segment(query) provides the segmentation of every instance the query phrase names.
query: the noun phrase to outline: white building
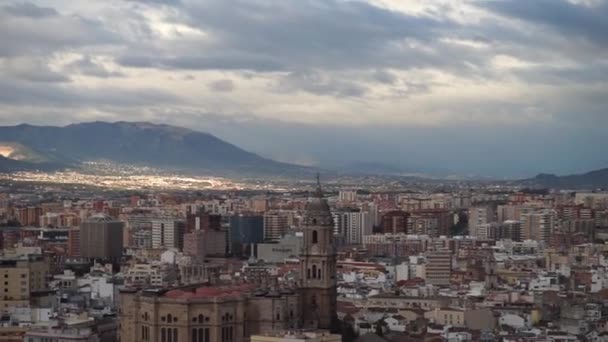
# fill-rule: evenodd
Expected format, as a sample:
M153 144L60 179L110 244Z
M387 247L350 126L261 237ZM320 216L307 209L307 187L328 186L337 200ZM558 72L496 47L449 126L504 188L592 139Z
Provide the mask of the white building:
M183 249L183 237L185 229L185 221L180 219L172 218L156 218L152 220L152 248L172 248Z

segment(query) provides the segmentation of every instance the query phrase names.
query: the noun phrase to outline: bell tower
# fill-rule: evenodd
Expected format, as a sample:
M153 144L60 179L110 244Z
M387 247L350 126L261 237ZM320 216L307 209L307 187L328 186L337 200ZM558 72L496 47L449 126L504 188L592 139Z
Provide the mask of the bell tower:
M317 177L317 188L315 193L308 202L304 219L303 238L303 246L300 256L300 267L299 284L302 324L304 328L330 329L335 318L337 309L336 278L336 251L334 246L333 227L333 221L329 206L323 195L318 174Z

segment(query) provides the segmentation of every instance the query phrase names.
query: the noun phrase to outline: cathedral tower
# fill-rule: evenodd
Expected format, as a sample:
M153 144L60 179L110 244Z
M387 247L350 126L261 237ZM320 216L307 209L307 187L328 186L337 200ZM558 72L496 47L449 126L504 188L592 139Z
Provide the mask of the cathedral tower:
M330 329L335 318L337 309L336 278L336 251L334 246L333 225L332 217L328 203L323 197L323 193L317 176L317 189L315 194L307 204L303 231L304 235L303 246L300 258L300 281L299 285L302 321L303 328Z

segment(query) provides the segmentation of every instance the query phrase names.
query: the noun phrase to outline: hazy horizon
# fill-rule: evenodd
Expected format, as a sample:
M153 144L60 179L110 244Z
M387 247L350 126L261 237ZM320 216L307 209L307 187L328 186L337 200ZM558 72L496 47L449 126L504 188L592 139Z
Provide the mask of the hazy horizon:
M371 162L398 166L409 172L524 178L540 173L573 174L608 167L608 158L601 148L608 143L605 127L608 123L608 0L477 1L473 0L233 0L116 0L93 2L42 0L34 2L6 1L0 5L0 125L12 125L20 123L57 125L94 121L145 121L170 124L208 132L244 149L279 161L318 166L345 165L355 162Z

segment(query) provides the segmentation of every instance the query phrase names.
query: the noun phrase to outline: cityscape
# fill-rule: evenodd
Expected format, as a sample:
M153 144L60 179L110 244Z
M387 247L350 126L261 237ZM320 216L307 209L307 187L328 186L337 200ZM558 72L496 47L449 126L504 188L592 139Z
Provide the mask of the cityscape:
M0 0L0 342L600 342L608 342L608 133L608 0Z

